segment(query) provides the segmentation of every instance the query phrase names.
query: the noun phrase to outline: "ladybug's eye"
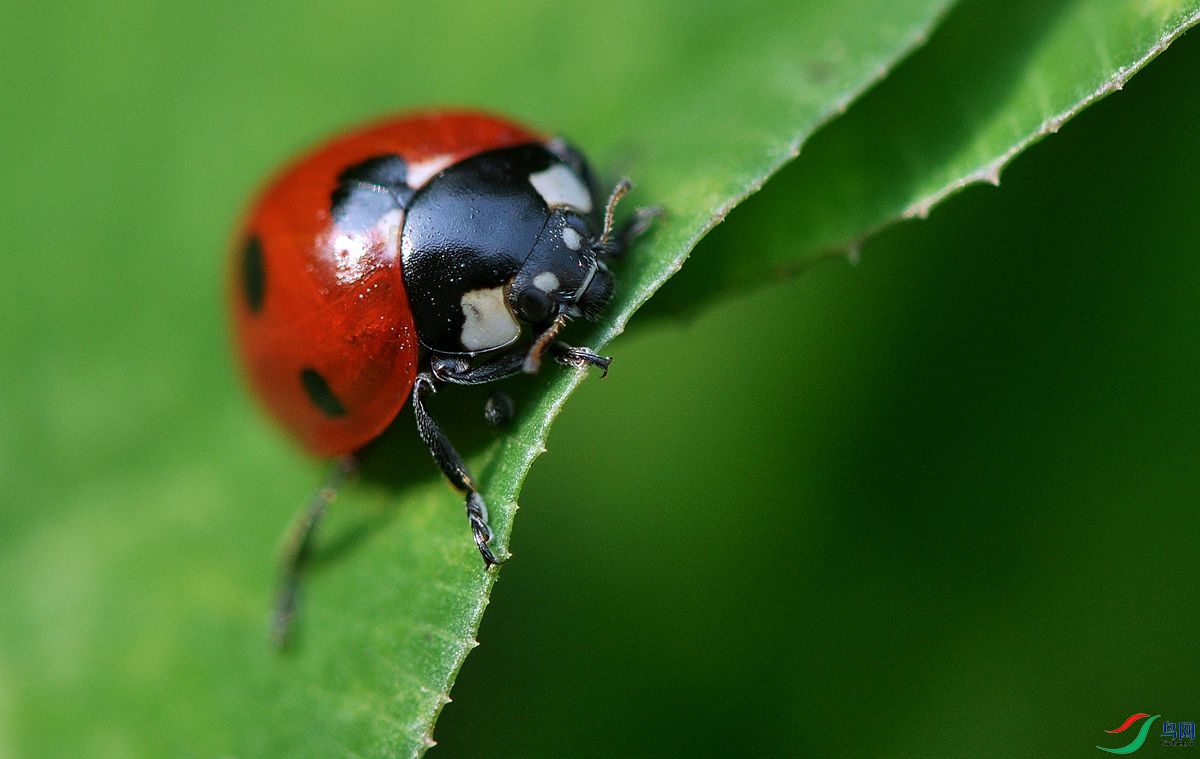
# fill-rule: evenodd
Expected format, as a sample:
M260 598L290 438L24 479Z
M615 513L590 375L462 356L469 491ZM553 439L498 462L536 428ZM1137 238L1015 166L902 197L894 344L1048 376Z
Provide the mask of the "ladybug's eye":
M524 319L528 322L536 324L549 322L554 314L555 302L549 294L535 286L525 288L518 297L518 306Z

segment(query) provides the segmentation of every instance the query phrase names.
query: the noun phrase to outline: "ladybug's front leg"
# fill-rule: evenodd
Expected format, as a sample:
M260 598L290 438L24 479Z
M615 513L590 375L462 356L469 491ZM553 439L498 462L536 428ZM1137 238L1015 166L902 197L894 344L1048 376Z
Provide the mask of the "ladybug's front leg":
M420 437L429 448L435 461L455 488L466 494L466 512L476 545L487 569L500 563L488 546L493 536L489 526L486 504L477 489L464 461L451 444L427 410L424 401L429 394L437 393L433 374L427 371L418 374L412 396L412 401Z
M489 383L520 373L524 370L526 355L515 352L499 356L494 359L472 367L464 358L435 356L431 361L431 372L436 380L459 385L476 385ZM588 347L575 347L559 341L554 341L549 348L550 355L561 365L579 368L593 366L601 369L605 377L613 359L597 354Z
M612 361L611 357L599 355L587 347L575 347L557 340L550 346L550 353L558 363L579 368L595 367L602 370L602 378L606 377Z
M488 383L521 373L525 355L518 353L505 353L473 366L464 358L456 356L433 355L430 360L431 371L436 380L459 385L476 385Z

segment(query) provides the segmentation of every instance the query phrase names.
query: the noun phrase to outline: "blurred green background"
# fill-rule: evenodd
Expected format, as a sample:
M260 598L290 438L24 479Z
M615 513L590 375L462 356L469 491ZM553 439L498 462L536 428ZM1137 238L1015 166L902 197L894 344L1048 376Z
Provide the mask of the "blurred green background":
M1189 721L1200 717L1196 664L1200 388L1197 130L1200 41L1192 34L1111 97L1020 158L997 189L971 189L935 210L931 220L894 227L865 246L861 262L828 261L789 281L715 301L681 317L653 308L608 349L617 359L607 380L589 379L567 405L521 496L521 517L479 636L435 732L437 756L789 755L835 756L1076 756L1123 743L1104 733L1138 711ZM366 21L388 7L371 3L319 26L324 6L296 6L303 23L238 9L60 6L0 16L4 292L0 336L0 594L0 756L337 755L342 745L304 734L304 723L355 719L411 685L373 696L353 649L310 665L272 658L260 634L274 538L321 473L273 432L241 392L225 343L219 254L245 196L277 161L333 128L399 105L459 98L541 120L564 119L584 144L635 125L617 123L623 93L601 83L675 60L661 14L633 4L579 15L577 39L536 33L551 4L514 8L505 46L545 46L540 57L496 60L488 76L407 77L378 66L380 47L420 37L422 72L460 65L497 33L414 6L396 30ZM405 574L371 530L405 531L388 487L352 487L342 501L366 536L323 564L307 610L312 628L337 624L333 581L352 561L372 562L385 582ZM595 56L581 99L531 87L539 68L616 38L645 57ZM764 230L738 223L739 209L693 255L747 256ZM788 223L787 175L749 202ZM798 176L826 137L819 134L784 174ZM690 288L687 268L663 293L676 303ZM420 492L443 488L419 461ZM603 143L602 160L623 154L619 139ZM322 692L328 682L349 692L343 701Z

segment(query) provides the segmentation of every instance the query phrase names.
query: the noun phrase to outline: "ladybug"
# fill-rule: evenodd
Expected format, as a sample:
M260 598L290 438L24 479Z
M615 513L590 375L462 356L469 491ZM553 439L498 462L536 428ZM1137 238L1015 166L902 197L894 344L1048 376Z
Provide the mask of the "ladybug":
M408 115L360 128L323 144L282 171L252 205L233 250L231 291L236 349L251 386L272 416L314 455L343 457L336 478L352 469L355 454L391 424L407 401L412 403L418 434L451 484L464 495L469 525L486 570L495 565L486 506L466 465L429 412L426 401L442 385L475 385L537 370L544 356L566 365L607 370L611 359L557 339L569 318L595 319L613 295L613 276L607 265L647 229L657 209L641 209L622 226L614 227L613 209L631 186L623 179L605 200L583 155L559 138L549 138L506 119L474 112L442 111ZM326 486L298 517L286 553L276 617L277 638L285 634L293 609L298 574L314 530L332 496Z

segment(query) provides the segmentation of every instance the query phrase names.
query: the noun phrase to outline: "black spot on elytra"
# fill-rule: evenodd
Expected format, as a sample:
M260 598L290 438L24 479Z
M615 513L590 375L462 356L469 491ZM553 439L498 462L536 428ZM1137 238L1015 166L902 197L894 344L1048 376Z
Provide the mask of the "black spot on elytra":
M344 170L338 177L339 181L344 183L354 181L378 186L393 189L405 186L407 178L407 163L397 154L385 154L368 159Z
M338 177L339 186L331 193L331 211L334 221L342 228L352 230L366 229L374 225L382 216L398 208L407 208L415 191L407 184L407 164L399 155L389 154L374 157L346 169Z
M250 236L246 241L242 250L241 271L243 291L246 299L247 305L251 312L257 314L262 310L265 293L265 274L263 252L261 242L257 236Z
M324 377L316 370L310 367L306 367L301 372L301 381L313 404L327 416L332 417L339 417L346 415L346 409L334 394Z

